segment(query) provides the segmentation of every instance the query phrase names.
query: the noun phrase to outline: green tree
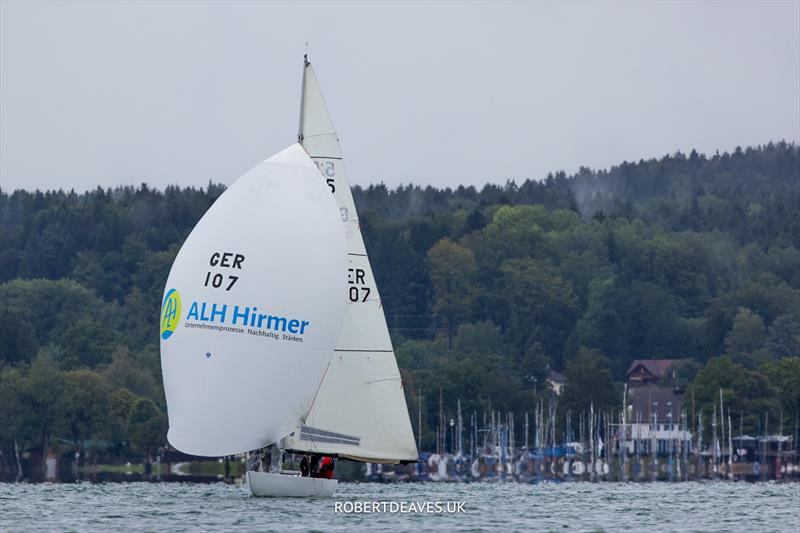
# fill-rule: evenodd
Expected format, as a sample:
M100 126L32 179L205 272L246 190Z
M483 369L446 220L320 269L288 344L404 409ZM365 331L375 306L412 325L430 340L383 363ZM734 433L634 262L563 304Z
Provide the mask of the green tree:
M149 458L155 453L157 448L165 443L166 422L161 412L153 401L148 398L138 398L132 407L127 422L130 443L133 449Z
M732 327L725 339L726 350L725 354L730 356L734 361L753 369L756 365L756 353L764 344L764 322L762 318L747 308L739 308L734 318Z
M473 411L479 412L494 409L505 411L532 411L536 402L532 384L526 381L524 375L515 368L500 354L472 354L464 357L450 357L443 362L440 381L448 393L446 397L447 405L454 406L457 399L461 399L463 412L467 413Z
M789 420L795 420L800 412L800 357L785 357L778 360L769 362L763 366L763 370L771 385L777 392L778 399L780 402L784 417Z
M89 370L76 370L65 373L65 383L63 399L64 418L76 450L79 454L82 462L84 455L84 447L87 440L93 438L97 438L108 422L111 393L111 389L99 374Z
M71 324L63 334L61 344L64 351L61 363L64 369L88 368L94 368L111 361L112 351L118 339L116 332L110 328L107 323L91 318L82 318Z
M617 278L599 276L590 282L588 300L583 313L567 340L565 350L567 357L574 356L580 346L599 349L602 353L614 354L614 358L611 362L613 374L621 379L634 356L630 344L632 321L629 315L628 294Z
M578 318L578 305L571 284L559 276L557 269L547 262L528 259L508 260L502 267L502 294L507 306L510 319L507 336L514 344L517 352L523 360L531 347L538 342L546 353L558 363L563 352L565 340Z
M793 356L800 357L800 323L790 314L778 316L770 326L768 332L766 342L766 347L773 358L779 358Z
M81 319L95 319L102 316L106 331L114 331L118 324L118 309L100 299L89 289L73 281L67 280L48 280L44 279L28 280L15 279L0 286L0 309L9 310L34 328L39 346L62 343L65 332Z
M446 351L446 343L443 339L439 338L432 341L428 340L406 339L395 345L396 355L398 363L401 369L414 370L429 370L435 367L437 361L443 357Z
M42 459L46 454L54 435L60 432L64 424L64 404L63 400L66 383L64 373L58 370L58 366L48 353L40 353L33 361L27 373L26 386L21 400L27 409L25 424L33 433L33 446L40 451Z
M458 352L465 353L504 353L503 339L501 330L490 321L480 321L482 322L463 324L459 326L455 340L454 347Z
M7 309L0 309L0 362L13 364L21 361L28 362L35 356L38 350L38 344L34 327L17 312Z
M563 387L561 395L561 402L563 410L570 410L574 413L587 412L592 404L596 412L614 408L621 403L621 394L611 375L606 358L599 350L581 347L574 358L567 362L565 372L566 382Z
M701 364L690 359L683 359L674 364L667 370L659 383L660 387L676 387L684 389L692 382L697 374L702 368Z
M476 263L472 251L462 245L445 238L436 243L428 252L427 257L429 276L435 292L435 302L433 309L436 315L445 322L447 329L448 349L452 347L453 335L458 324L469 312L472 295L472 280L476 270Z
M149 398L155 401L161 397L161 388L147 368L131 354L127 346L120 345L115 348L112 354L110 363L101 370L101 374L109 385L116 389L126 389L137 395Z
M548 212L542 206L523 205L525 206L502 206L495 212L491 223L482 230L469 236L465 241L474 252L480 264L484 267L481 275L483 283L490 283L492 277L503 262L510 259L517 259L541 255L546 249L545 233L540 224L548 222Z
M720 391L722 391L723 401L726 412L730 412L735 416L741 415L745 432L754 432L758 430L759 419L764 417L767 412L774 421L780 410L777 398L777 392L766 376L734 362L730 357L724 356L711 359L697 374L687 393L695 396L698 410L704 411L704 419L709 421L715 404L719 412Z
M111 443L111 447L115 450L117 454L121 454L127 445L129 440L128 429L128 422L134 405L139 397L124 387L113 391L110 396L109 403L110 404L107 421L104 433Z
M18 480L22 475L22 471L20 455L26 448L26 428L28 409L25 400L28 387L25 375L17 368L0 368L0 451L6 457L13 457L14 466Z

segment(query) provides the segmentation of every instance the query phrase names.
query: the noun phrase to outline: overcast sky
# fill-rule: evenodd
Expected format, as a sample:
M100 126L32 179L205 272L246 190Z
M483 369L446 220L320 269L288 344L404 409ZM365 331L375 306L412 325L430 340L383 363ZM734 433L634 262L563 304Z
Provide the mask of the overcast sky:
M296 140L302 57L306 43L339 134L352 183L416 183L449 186L542 177L555 170L575 171L581 164L594 168L696 148L704 153L779 140L800 141L800 2L616 3L423 3L93 2L2 2L0 6L0 185L4 190L66 187L78 190L144 182L160 187L170 184L205 185L209 179L229 184L248 169Z

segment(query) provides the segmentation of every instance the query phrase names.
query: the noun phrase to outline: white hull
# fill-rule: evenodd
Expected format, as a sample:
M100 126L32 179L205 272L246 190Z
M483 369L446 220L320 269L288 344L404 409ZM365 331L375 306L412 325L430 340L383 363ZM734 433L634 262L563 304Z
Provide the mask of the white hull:
M266 497L331 497L334 493L338 484L338 480L319 478L304 477L293 475L280 474L250 471L246 471L246 481L253 496Z

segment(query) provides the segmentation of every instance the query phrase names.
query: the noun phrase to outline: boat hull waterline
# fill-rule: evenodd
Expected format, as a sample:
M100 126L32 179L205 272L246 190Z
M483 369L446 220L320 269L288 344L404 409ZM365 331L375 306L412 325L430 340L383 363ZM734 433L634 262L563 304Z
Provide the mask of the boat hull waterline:
M262 497L332 497L338 485L338 480L332 479L304 477L296 475L291 475L251 471L246 471L246 482L253 496Z

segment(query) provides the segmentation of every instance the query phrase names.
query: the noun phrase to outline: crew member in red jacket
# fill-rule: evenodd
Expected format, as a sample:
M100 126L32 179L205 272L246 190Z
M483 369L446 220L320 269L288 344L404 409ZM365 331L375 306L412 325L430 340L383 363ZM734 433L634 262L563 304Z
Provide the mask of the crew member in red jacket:
M329 479L333 479L334 469L334 462L332 458L328 456L323 456L320 460L318 470L317 477Z

